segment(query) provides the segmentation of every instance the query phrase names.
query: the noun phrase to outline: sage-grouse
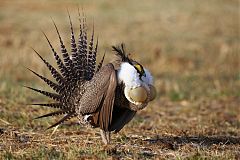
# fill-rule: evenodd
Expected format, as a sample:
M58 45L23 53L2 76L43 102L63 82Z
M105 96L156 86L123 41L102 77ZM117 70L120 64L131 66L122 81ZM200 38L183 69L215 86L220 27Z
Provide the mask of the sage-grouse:
M32 90L41 93L55 101L52 103L35 103L31 105L37 105L55 108L59 110L41 116L36 118L41 118L45 117L62 115L64 117L48 128L56 127L55 126L74 117L77 117L81 123L100 128L103 142L107 145L110 141L110 132L118 132L130 121L131 121L137 111L142 109L147 106L148 102L154 100L156 93L156 91L153 85L153 79L149 71L136 61L130 58L125 52L123 44L117 47L115 46L112 47L114 52L117 56L117 60L112 63L109 63L103 66L104 56L98 65L96 67L96 58L98 47L98 40L94 43L94 27L89 41L87 39L86 18L79 16L80 24L80 32L77 43L76 42L71 20L70 15L69 17L71 36L71 54L68 53L55 23L53 22L60 42L60 46L62 57L56 52L47 36L43 33L52 51L57 64L58 69L55 68L41 56L38 52L34 50L46 66L55 80L52 81L30 69L29 70L41 79L56 92L54 93L37 89L30 87L26 87Z

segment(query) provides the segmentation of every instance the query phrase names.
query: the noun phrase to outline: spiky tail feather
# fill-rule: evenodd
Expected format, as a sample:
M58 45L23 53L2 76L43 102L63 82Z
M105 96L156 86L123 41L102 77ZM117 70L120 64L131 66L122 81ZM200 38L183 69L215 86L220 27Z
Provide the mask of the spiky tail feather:
M56 126L78 115L75 113L75 106L70 103L69 100L72 95L74 89L79 82L89 81L94 76L95 72L99 70L102 66L104 60L105 54L102 59L97 68L96 67L96 58L98 46L98 38L94 49L94 26L89 44L89 47L87 47L88 39L87 41L86 22L86 18L84 13L82 19L79 11L80 31L78 42L78 44L76 44L72 23L71 18L68 11L71 35L71 52L72 58L70 58L70 53L69 55L62 39L57 26L53 20L53 23L55 28L59 39L61 52L62 53L63 61L62 61L57 52L56 52L46 34L43 31L43 34L47 41L51 49L59 70L59 71L55 68L47 61L35 50L34 51L47 67L50 72L52 76L56 81L56 83L41 75L30 69L27 69L30 71L42 80L57 93L53 93L25 86L25 87L48 97L54 100L54 103L34 103L30 105L36 105L49 107L59 109L58 111L52 112L35 118L37 119L40 118L56 116L65 114L65 116L54 124L48 128L48 129Z

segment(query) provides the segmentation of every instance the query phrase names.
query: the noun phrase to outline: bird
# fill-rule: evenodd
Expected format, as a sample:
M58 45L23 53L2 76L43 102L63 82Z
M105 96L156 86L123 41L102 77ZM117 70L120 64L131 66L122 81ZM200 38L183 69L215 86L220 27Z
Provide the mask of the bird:
M87 35L87 31L86 16L78 14L79 22L79 35L76 36L73 27L72 21L69 12L68 14L69 22L71 52L68 52L54 20L53 23L57 36L59 40L61 53L57 53L46 34L43 31L43 34L46 39L51 50L57 65L56 68L45 59L34 49L33 50L46 66L51 74L53 80L43 76L28 67L27 69L38 77L50 87L54 91L51 92L27 86L25 87L41 94L51 99L53 102L41 103L31 103L31 105L43 106L57 109L55 111L36 117L36 119L47 117L62 116L62 118L46 129L49 129L55 127L72 118L76 117L82 125L90 126L93 128L100 128L101 137L104 144L110 144L111 140L111 133L117 133L129 122L133 119L137 111L144 109L150 101L154 100L156 96L156 89L153 84L153 78L150 72L138 62L130 57L130 54L126 53L125 45L123 43L117 46L112 46L112 50L116 58L115 60L104 65L105 53L99 63L97 64L96 60L98 52L98 38L95 40L94 33L94 25L90 36Z

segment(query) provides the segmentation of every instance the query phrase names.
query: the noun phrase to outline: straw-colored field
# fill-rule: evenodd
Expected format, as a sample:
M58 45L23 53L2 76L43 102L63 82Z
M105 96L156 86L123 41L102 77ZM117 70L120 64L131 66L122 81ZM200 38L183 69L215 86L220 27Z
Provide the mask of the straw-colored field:
M140 1L136 0L129 1L125 0L121 1L78 1L74 0L68 1L36 1L30 0L14 1L0 0L0 155L1 159L78 159L82 158L95 159L115 158L127 159L240 159L240 21L240 5L238 0L149 0ZM99 39L99 59L106 50L106 64L113 58L111 46L124 42L132 56L153 73L158 94L157 99L149 104L147 108L139 112L131 122L118 134L112 136L112 150L106 150L101 141L99 130L76 125L76 119L65 123L58 128L55 133L51 134L53 130L45 131L46 127L53 123L56 119L52 118L37 120L31 120L41 114L47 113L47 108L23 105L35 101L48 101L48 99L21 86L25 85L49 90L44 84L24 67L28 67L46 76L50 77L47 69L31 48L35 49L45 58L54 64L52 53L41 31L42 29L47 35L59 52L59 42L51 20L51 16L56 23L66 44L69 48L69 41L70 32L67 9L70 11L76 33L78 34L78 9L83 7L88 19L89 33L91 32L93 21L95 26L95 32Z

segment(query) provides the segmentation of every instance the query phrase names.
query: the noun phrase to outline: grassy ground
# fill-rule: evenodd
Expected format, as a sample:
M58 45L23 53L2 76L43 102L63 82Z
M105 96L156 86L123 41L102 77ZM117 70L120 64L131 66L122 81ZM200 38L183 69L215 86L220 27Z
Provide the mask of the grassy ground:
M32 1L28 0L18 1L8 1L0 0L0 7L0 155L1 159L77 159L81 158L96 159L114 158L133 159L233 159L240 158L240 65L239 0L204 0L200 1L190 0L158 0L140 1L136 0L128 1L73 1ZM20 85L26 85L45 88L42 82L26 70L25 65L44 75L49 75L46 68L32 51L31 46L39 51L47 60L54 62L50 50L41 32L41 29L48 35L54 46L58 46L58 41L51 21L51 17L55 20L68 46L69 26L67 16L67 7L71 14L76 32L78 27L77 12L78 6L83 6L87 14L89 27L94 20L95 31L98 35L100 43L100 55L107 51L107 62L113 57L109 46L125 42L129 52L153 73L158 93L157 99L145 109L137 114L134 120L125 127L119 134L113 135L113 145L117 149L109 151L103 147L98 130L91 129L76 125L74 120L63 125L52 135L52 130L44 131L47 126L56 119L31 120L36 116L47 112L45 108L27 106L22 104L34 101L47 101L46 98L25 89Z

